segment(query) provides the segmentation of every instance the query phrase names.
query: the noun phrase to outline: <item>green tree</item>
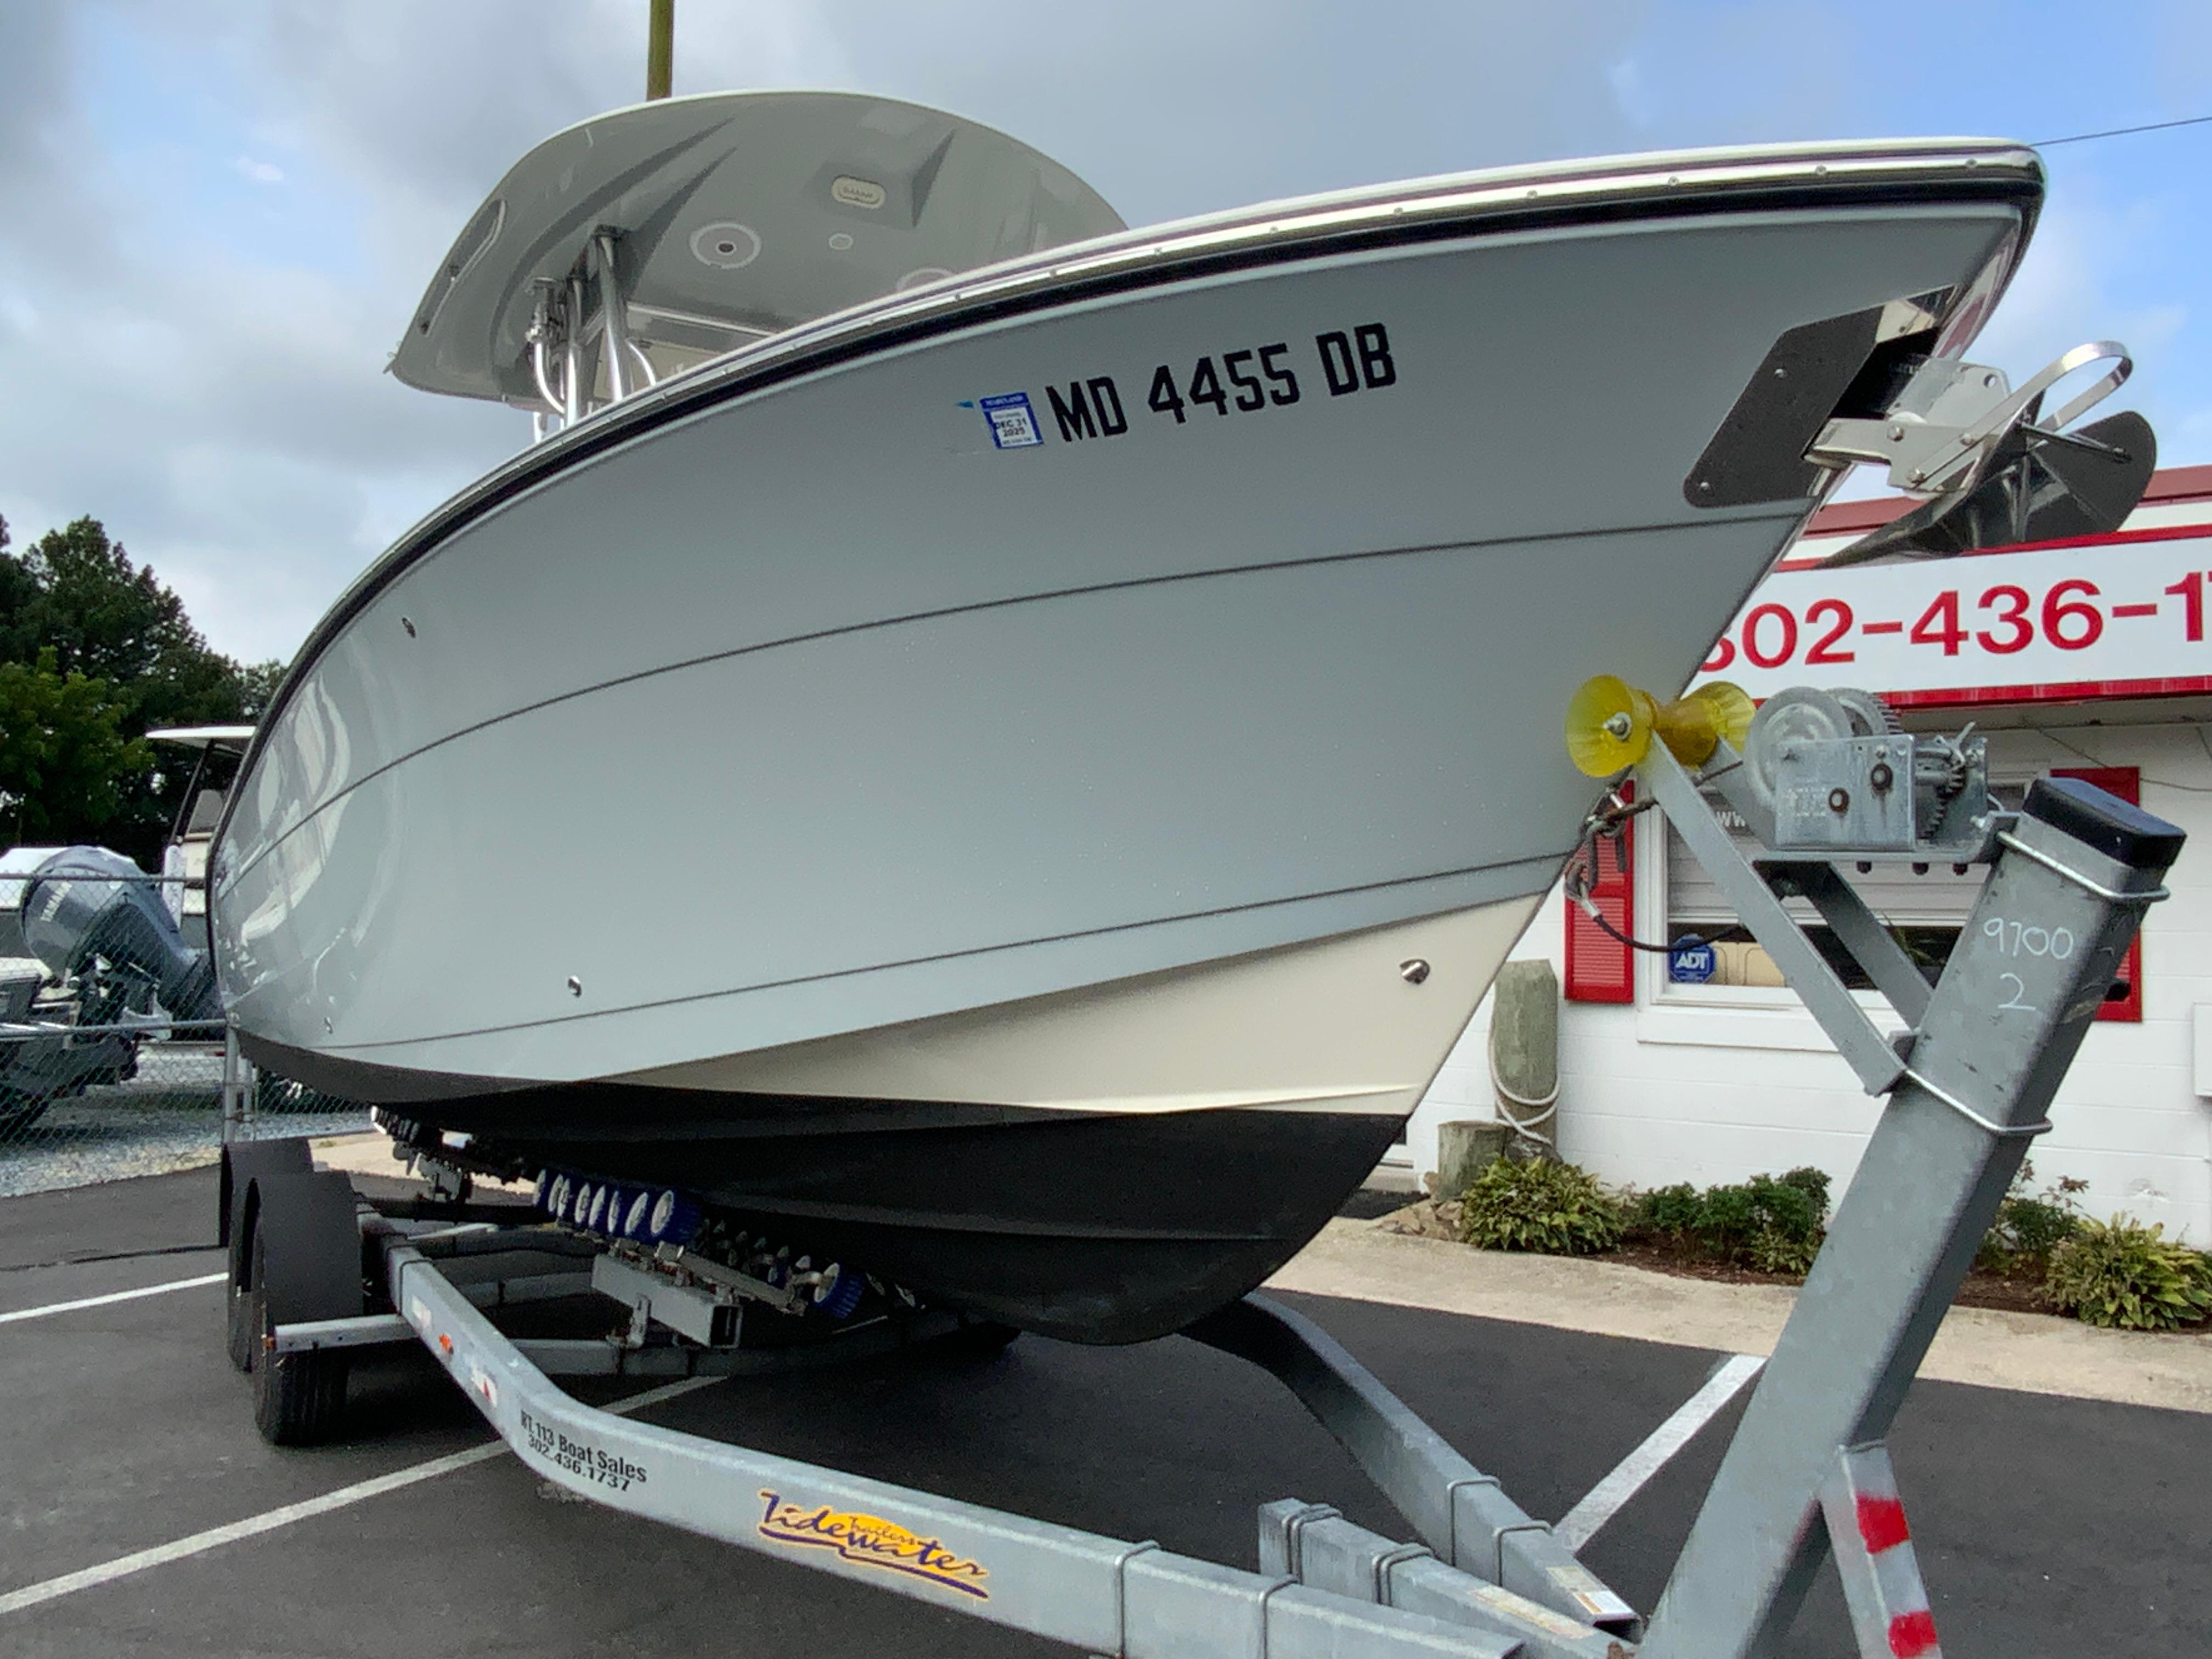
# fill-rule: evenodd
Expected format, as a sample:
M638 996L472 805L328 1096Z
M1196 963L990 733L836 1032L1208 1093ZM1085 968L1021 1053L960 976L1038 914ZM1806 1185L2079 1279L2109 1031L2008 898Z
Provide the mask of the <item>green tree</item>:
M59 672L57 650L48 647L33 664L0 661L0 817L15 842L74 842L90 839L125 811L128 785L152 765L149 744L123 732L126 707L112 696L106 681L75 672Z
M131 740L161 726L247 722L265 707L282 665L242 665L211 648L189 619L181 599L108 535L100 520L85 516L41 537L18 556L8 552L5 526L0 524L0 662L104 687L100 697L113 708L125 751L91 748L123 769L111 781L117 803L106 806L106 787L84 770L48 767L21 810L26 834L33 817L51 827L42 834L103 842L145 862L154 860L181 802L191 771L181 757Z
M12 649L16 618L36 601L37 583L21 561L6 554L10 535L4 518L0 518L0 659L16 659Z
M242 719L244 698L238 665L210 648L187 617L181 598L160 582L151 568L135 565L120 543L111 540L100 521L86 516L42 537L30 546L19 562L32 586L0 635L0 658L29 663L48 647L56 651L59 670L104 679L151 726Z
M259 663L240 665L237 670L240 690L240 719L255 721L269 706L289 665L281 659L270 659Z

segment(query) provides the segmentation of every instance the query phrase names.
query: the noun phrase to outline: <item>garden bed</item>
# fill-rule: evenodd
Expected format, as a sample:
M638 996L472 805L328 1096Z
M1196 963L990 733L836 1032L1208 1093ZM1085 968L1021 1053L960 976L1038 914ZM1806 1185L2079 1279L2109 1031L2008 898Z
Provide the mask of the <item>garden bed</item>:
M1626 1243L1607 1258L1622 1264L1673 1275L1720 1282L1796 1286L1802 1282L1798 1277L1686 1257L1680 1252L1653 1244ZM1978 1269L1972 1271L1954 1300L1954 1304L2012 1312L2036 1313L2060 1318L2072 1317L2053 1307L2040 1283Z
M1421 1199L1376 1220L1379 1230L1485 1248L1589 1256L1672 1276L1719 1283L1795 1287L1803 1282L1802 1273L1768 1270L1759 1261L1808 1263L1826 1226L1826 1178L1810 1170L1699 1194L1684 1186L1654 1194L1609 1193L1576 1166L1539 1161L1496 1164L1477 1178L1464 1199ZM1953 1305L2196 1334L2209 1328L2204 1289L2212 1269L2193 1267L2203 1256L2157 1241L2157 1234L2118 1217L2105 1228L2087 1221L2073 1206L2074 1182L2032 1195L2026 1169ZM2118 1239L2127 1262L2118 1278L2110 1264L2092 1272L2093 1289L2129 1297L2124 1315L2112 1300L2076 1310L2051 1293L2051 1256L2066 1240L2086 1237L2093 1243ZM2155 1308L2157 1285L2144 1279L2140 1251L2166 1251L2199 1286L2191 1304ZM1737 1223L1754 1231L1716 1237L1709 1223L1715 1198L1733 1202ZM1759 1229L1790 1231L1793 1239L1746 1248Z

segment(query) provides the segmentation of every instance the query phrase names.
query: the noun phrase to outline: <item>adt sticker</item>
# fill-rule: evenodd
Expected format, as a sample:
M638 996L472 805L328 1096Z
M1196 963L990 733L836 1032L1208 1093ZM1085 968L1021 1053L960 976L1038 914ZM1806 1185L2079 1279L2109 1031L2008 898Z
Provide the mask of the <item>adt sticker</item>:
M1668 975L1673 981L1685 983L1705 983L1712 979L1717 969L1717 954L1712 945L1692 936L1686 936L1670 946L1668 956Z
M1043 441L1028 394L1019 392L981 398L979 405L989 424L994 446L1000 449L1042 445Z

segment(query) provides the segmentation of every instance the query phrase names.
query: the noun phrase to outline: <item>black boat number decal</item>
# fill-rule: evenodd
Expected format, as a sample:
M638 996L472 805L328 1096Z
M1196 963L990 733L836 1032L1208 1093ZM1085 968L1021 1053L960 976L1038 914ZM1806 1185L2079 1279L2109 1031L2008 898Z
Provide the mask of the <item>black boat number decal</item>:
M1300 402L1303 390L1297 372L1289 363L1291 346L1281 342L1221 354L1218 370L1214 356L1202 356L1179 386L1176 366L1162 363L1153 371L1146 405L1154 413L1170 416L1181 426L1202 409L1210 408L1216 416L1227 416L1232 410L1249 413ZM1394 386L1397 378L1385 325L1372 322L1350 331L1334 331L1315 336L1314 346L1322 379L1331 398Z
M1330 398L1393 387L1398 379L1387 328L1377 321L1315 335L1309 351L1281 341L1200 356L1188 369L1164 362L1154 368L1140 409L1182 427L1209 412L1217 418L1290 406L1322 389ZM1127 433L1133 413L1114 375L1097 375L1048 386L1042 410L1024 391L976 399L998 449L1042 447L1054 430L1063 443L1114 438Z

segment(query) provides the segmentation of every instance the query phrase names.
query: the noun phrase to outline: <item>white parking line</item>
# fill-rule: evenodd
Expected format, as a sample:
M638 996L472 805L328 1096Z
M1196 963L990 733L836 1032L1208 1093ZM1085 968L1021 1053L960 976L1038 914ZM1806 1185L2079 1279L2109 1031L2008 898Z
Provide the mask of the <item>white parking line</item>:
M57 1315L170 1292L222 1283L228 1276L225 1271L130 1290L0 1314L0 1324Z
M1554 1534L1571 1551L1579 1551L1659 1469L1677 1453L1757 1375L1765 1362L1762 1357L1739 1354L1728 1358L1701 1388L1594 1488L1553 1528Z
M495 1442L447 1455L299 1502L134 1553L0 1595L0 1615L13 1613L319 1516L495 1458L508 1449L503 1442ZM722 1380L717 1377L693 1377L656 1388L602 1408L611 1414L625 1415Z

